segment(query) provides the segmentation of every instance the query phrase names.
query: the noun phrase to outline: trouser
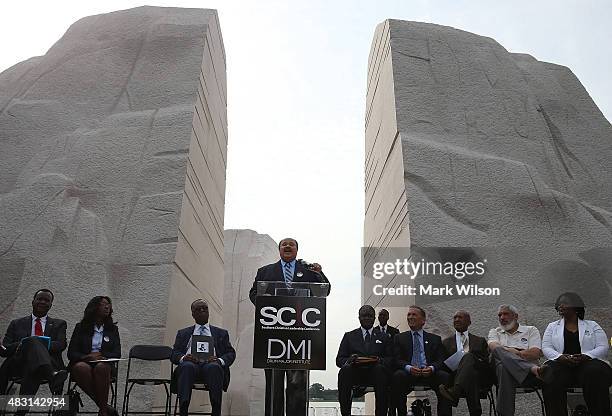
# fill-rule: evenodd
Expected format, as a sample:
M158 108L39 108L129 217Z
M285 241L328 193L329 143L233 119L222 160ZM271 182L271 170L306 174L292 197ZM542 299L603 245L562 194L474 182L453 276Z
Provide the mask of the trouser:
M536 364L522 358L511 352L507 351L501 347L497 347L492 353L497 380L497 411L500 416L513 416L515 412L515 388L521 386L533 386L533 382L537 380L535 377L529 377L531 373L531 368Z
M485 363L482 362L473 354L469 352L464 354L454 374L454 385L460 387L465 396L470 416L481 416L482 410L480 400L480 393L482 388L487 385L488 379L488 369Z
M265 403L265 416L283 416L286 402L286 414L289 416L299 416L306 415L307 371L301 370L277 370L265 369L266 384ZM272 379L274 376L274 391L272 391ZM286 376L287 382L286 390L284 387ZM273 403L273 409L270 408Z
M13 356L6 359L0 367L0 394L4 394L8 386L9 377L18 376L22 377L19 393L21 395L35 395L39 388L40 384L48 380L53 370L52 360L47 347L37 339L33 338L24 339L18 352ZM60 391L64 387L63 386L49 386L53 392Z
M567 397L566 388L571 387L580 387L583 391L583 396L591 416L611 416L609 393L609 387L612 382L612 369L605 362L595 359L580 363L576 366L570 366L557 361L547 361L554 375L553 382L544 386L543 390L547 416L567 416Z
M179 364L178 369L179 372L177 380L178 395L179 399L181 416L187 416L193 386L197 380L205 383L208 387L213 416L220 416L221 412L223 382L224 380L224 373L223 369L219 363L195 363L188 361L184 361Z
M338 395L340 406L342 416L350 416L352 404L352 387L356 385L369 386L373 386L375 390L375 416L385 416L387 413L387 400L388 374L386 368L381 364L377 364L373 366L361 367L348 365L341 368L338 374Z
M398 416L407 416L407 407L406 402L408 394L413 391L413 386L427 386L431 388L435 391L437 398L437 416L448 416L452 415L452 408L451 403L439 394L439 385L443 384L447 385L450 380L450 374L441 370L436 370L430 377L416 377L407 372L404 368L393 372L391 388L391 392L393 404L397 411Z

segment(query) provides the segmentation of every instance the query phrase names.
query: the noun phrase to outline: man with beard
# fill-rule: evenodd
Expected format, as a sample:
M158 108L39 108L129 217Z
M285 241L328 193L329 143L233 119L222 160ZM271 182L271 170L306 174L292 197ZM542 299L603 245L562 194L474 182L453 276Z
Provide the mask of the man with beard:
M0 368L0 394L5 394L9 378L16 375L22 377L19 395L35 395L41 383L48 382L53 393L61 392L67 374L62 357L62 352L66 347L66 333L67 325L66 321L49 317L48 313L52 306L54 295L49 289L40 289L34 295L32 302L32 311L31 315L11 321L7 329L6 334L0 346L0 356L7 357ZM48 345L46 339L36 337L49 337Z
M258 271L249 294L250 301L255 305L257 296L257 286L259 282L283 282L289 287L294 283L330 283L322 271L321 265L317 263L309 264L296 260L298 249L298 242L292 238L285 238L279 242L279 249L280 261L261 267ZM265 369L266 386L265 403L265 416L284 416L285 398L287 415L297 416L306 414L306 394L307 372L302 370L279 370ZM273 375L275 380L275 391L272 393L272 379ZM285 375L287 380L286 392L284 389Z
M443 340L447 358L462 350L462 356L457 368L449 371L454 375L452 386L448 387L444 385L439 386L440 394L447 399L456 407L460 397L465 397L468 407L470 416L480 416L482 412L480 401L480 392L483 387L490 386L492 382L488 362L489 354L487 342L484 338L468 332L471 321L470 315L467 311L459 310L454 314L453 325L456 331L453 335Z
M375 390L375 416L383 416L387 415L387 398L388 372L385 364L392 358L390 349L392 340L384 333L373 327L375 316L374 308L369 305L364 305L359 309L358 316L360 327L352 331L345 333L340 344L336 360L336 364L340 369L338 376L338 395L342 416L351 416L352 387L356 385L373 386Z
M501 305L498 309L498 318L500 326L489 331L488 338L488 345L494 360L494 367L497 379L497 411L500 416L513 416L515 411L515 388L519 386L532 387L539 385L539 378L545 379L549 376L542 370L549 367L538 367L538 360L542 355L540 334L536 326L519 325L518 320L518 309L511 305Z

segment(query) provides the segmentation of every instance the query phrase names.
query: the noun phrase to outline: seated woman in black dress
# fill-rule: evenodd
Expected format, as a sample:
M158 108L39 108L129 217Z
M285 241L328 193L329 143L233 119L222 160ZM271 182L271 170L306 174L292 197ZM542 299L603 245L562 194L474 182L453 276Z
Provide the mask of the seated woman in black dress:
M95 361L107 358L121 358L121 348L118 328L112 318L112 303L110 298L106 296L95 296L87 305L81 322L77 323L71 338L68 349L69 368L72 378L83 391L95 402L99 409L98 416L111 416L117 414L116 410L107 405L111 381L111 376L113 368L111 363Z
M584 319L585 313L585 306L583 300L576 293L568 292L559 296L554 306L562 318L549 324L543 336L542 349L544 356L549 360L545 364L551 373L551 384L545 384L543 389L547 416L567 416L567 387L582 387L585 401L591 415L596 416L610 416L609 386L612 382L612 369L606 360L608 355L608 338L601 326L594 321Z

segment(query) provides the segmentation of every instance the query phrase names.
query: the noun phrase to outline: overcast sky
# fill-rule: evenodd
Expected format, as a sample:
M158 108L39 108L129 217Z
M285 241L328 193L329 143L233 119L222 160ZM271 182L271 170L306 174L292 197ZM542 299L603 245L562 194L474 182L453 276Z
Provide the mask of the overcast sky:
M248 228L271 235L276 241L285 236L295 236L300 242L300 257L321 263L333 285L328 304L328 371L311 373L311 380L335 389L337 371L334 360L342 332L359 326L356 318L360 291L360 248L362 241L364 202L363 180L365 92L368 54L375 26L387 18L419 21L447 25L493 38L510 51L530 54L540 60L568 66L579 78L608 120L612 114L612 57L610 51L612 8L610 1L458 1L373 1L204 1L104 1L12 1L3 3L0 15L0 71L30 57L44 54L63 34L71 24L81 17L143 5L213 8L218 10L227 55L229 140L225 228ZM392 316L393 323L405 318Z

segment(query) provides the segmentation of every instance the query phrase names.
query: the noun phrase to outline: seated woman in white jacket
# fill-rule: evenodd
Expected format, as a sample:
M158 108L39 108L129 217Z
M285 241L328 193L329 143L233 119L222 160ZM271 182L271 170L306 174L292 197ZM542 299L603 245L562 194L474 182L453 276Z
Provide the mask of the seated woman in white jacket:
M552 372L552 383L544 385L544 398L547 416L567 416L567 402L566 387L582 387L585 401L592 416L610 416L609 387L612 383L612 369L606 360L608 355L608 338L601 326L594 321L584 320L585 308L583 300L576 293L568 292L560 295L555 303L555 308L561 317L558 321L551 322L545 330L542 343L542 351L547 361L543 366L549 366L548 371Z

